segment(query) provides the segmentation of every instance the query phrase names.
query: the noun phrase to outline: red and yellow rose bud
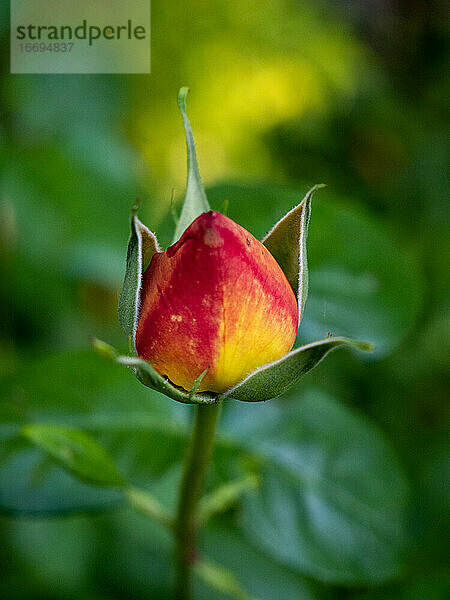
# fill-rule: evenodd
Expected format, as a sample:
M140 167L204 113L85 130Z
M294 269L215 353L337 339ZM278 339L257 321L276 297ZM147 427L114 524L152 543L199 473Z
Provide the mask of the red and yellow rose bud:
M282 358L292 348L298 328L298 307L296 297L283 271L268 250L251 234L226 216L210 210L195 219L177 242L165 252L156 252L143 276L136 333L136 347L139 357L151 363L155 370L175 384L189 391L200 374L207 370L198 391L224 392L241 381L258 367Z
M308 290L308 272L306 246L312 195L321 185L314 186L298 206L289 211L270 231L261 243L248 232L224 215L211 211L201 180L196 157L194 140L185 105L187 88L181 88L178 100L184 124L188 157L188 175L185 199L175 233L176 242L165 252L160 252L156 237L137 217L135 209L132 214L124 282L119 300L118 313L121 326L138 355L126 356L96 339L93 346L104 355L133 370L138 380L146 386L182 403L208 405L230 398L248 402L264 401L282 394L297 382L335 348L347 346L370 351L371 345L341 337L325 338L291 350L304 309Z

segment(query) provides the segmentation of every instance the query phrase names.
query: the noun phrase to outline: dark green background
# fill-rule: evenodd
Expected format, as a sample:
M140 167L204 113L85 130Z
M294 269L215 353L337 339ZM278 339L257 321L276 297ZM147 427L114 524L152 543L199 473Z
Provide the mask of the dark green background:
M328 183L314 198L309 240L310 292L299 342L343 334L377 344L371 358L338 350L286 397L256 406L227 402L217 454L209 485L255 470L263 481L260 497L250 496L209 525L201 546L210 556L235 570L244 586L258 599L436 600L447 597L448 513L448 300L448 89L444 72L448 52L444 3L436 2L229 1L152 2L152 73L148 76L9 75L9 13L2 3L0 251L0 416L0 502L5 513L0 520L0 596L14 600L60 598L170 598L171 542L162 529L125 508L111 509L121 498L118 492L80 484L17 435L25 421L58 422L90 431L113 455L134 484L150 489L169 506L173 500L191 411L140 386L130 373L95 356L87 343L91 334L128 349L117 322L116 303L124 268L129 212L136 197L142 198L141 218L167 245L174 227L169 204L173 189L179 210L185 180L185 147L176 98L180 86L191 86L188 108L197 142L199 163L211 205L219 211L228 200L228 215L260 237L316 183ZM221 597L199 584L198 598Z

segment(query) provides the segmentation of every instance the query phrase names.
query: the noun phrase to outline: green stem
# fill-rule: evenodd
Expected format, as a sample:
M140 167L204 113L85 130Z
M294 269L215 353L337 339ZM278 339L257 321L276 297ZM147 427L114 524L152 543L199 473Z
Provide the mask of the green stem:
M191 596L191 573L192 567L196 560L197 516L198 505L203 489L205 477L213 451L215 433L221 406L219 402L213 405L197 405L191 441L188 449L180 491L178 509L175 524L176 548L176 600L189 600Z

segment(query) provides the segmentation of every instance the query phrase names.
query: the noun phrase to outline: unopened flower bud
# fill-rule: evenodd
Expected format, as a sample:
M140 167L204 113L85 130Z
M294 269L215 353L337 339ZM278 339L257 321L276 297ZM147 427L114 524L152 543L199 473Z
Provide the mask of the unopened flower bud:
M198 391L223 392L238 383L258 367L281 358L292 348L298 328L298 307L295 294L280 266L266 248L251 234L229 218L215 211L208 211L195 219L176 243L163 252L156 252L144 274L140 296L140 307L136 333L136 347L139 357L151 363L155 370L175 384L187 390L191 389L196 378L206 370Z

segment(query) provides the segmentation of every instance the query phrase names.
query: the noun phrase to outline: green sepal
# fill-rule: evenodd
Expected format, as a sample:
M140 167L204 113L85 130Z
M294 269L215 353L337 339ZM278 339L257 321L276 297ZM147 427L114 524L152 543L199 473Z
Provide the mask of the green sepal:
M190 398L194 397L198 390L202 381L206 374L208 370L208 368L206 368L194 382L192 387L189 391L189 396Z
M267 400L279 396L299 381L302 377L319 363L328 353L337 348L344 345L352 346L360 350L369 351L373 349L372 345L367 343L354 341L343 337L336 337L317 341L295 349L277 361L268 364L257 369L238 384L226 392L218 396L219 400L230 397L240 401L254 402Z
M187 181L186 192L184 202L174 235L173 244L179 239L186 228L201 214L210 210L210 208L200 176L197 160L194 139L189 119L186 110L186 98L189 88L183 86L178 93L178 104L182 115L186 138L187 156Z
M311 209L311 200L315 191L326 186L319 183L309 190L301 203L286 214L272 229L265 237L262 242L278 262L292 287L297 297L299 312L299 324L303 314L308 292L308 275L306 242L307 238Z
M38 423L25 425L22 430L22 435L34 444L42 449L51 457L83 481L103 486L124 486L124 481L113 460L103 447L99 445L95 439L83 432L67 428L57 424L42 424Z
M176 401L187 404L215 404L218 397L196 392L205 372L201 374L194 384L194 388L190 391L186 391L173 385L170 381L162 376L154 369L150 363L140 358L133 356L121 355L116 349L102 341L97 339L92 339L91 342L95 350L100 354L118 363L129 367L135 374L137 378L143 385L159 392Z
M154 254L160 250L156 236L136 217L137 207L134 207L131 218L131 233L128 245L125 276L118 304L118 311L119 321L125 334L131 338L135 348L135 338L140 305L140 294L143 274L149 265Z

